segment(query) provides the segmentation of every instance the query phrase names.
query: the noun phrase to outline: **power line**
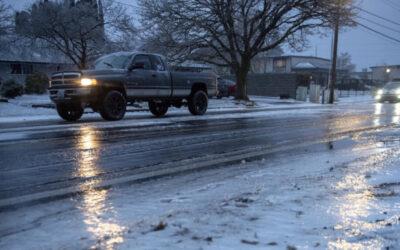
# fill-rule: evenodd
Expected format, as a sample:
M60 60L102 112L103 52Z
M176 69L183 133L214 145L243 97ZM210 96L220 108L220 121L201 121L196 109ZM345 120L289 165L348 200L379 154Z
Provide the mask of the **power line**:
M367 26L358 22L356 22L357 24L366 29L382 36L393 41L400 43L400 39L398 39L383 33Z
M391 7L399 11L400 11L400 5L399 5L394 2L390 0L384 0L385 3Z
M361 11L366 13L375 17L391 23L396 25L400 25L400 23L394 21L378 15L369 11L363 9L359 7L355 6L355 8L360 10Z
M362 19L366 21L374 24L387 29L400 34L400 30L395 29L391 27L385 25L374 21L367 18L361 17L363 16L358 16L359 19Z

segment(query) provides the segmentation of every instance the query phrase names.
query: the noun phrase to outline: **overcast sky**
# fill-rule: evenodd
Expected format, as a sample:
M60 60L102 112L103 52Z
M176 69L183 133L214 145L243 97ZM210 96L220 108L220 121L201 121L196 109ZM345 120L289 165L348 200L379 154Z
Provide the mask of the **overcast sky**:
M339 53L347 52L351 54L354 62L359 70L373 66L385 64L393 64L400 65L400 42L395 42L376 34L361 27L357 27L341 32L339 47ZM358 0L358 5L365 10L395 22L400 23L400 0ZM360 11L360 16L371 21L368 21L359 19L359 22L365 24L371 28L400 40L400 25L386 21ZM331 35L323 38L315 37L310 37L310 48L300 53L286 50L286 54L297 54L317 56L331 58ZM28 6L35 0L6 0L14 9L19 10ZM130 3L135 3L135 0L119 0L119 2ZM133 7L127 6L128 10Z

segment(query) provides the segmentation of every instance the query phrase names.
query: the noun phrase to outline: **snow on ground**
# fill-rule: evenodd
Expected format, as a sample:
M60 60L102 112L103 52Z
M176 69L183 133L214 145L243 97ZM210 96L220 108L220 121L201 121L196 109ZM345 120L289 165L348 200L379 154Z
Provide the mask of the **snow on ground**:
M24 96L17 97L13 99L9 99L7 103L0 102L0 119L5 117L30 116L39 116L54 115L54 110L46 108L32 108L32 105L40 105L49 104L50 100L48 95L22 95Z
M271 155L257 162L245 162L224 168L161 179L140 184L106 190L91 190L78 197L55 202L3 213L0 228L0 249L86 249L90 248L113 249L296 249L326 249L368 249L399 248L400 212L399 157L398 128L375 132L361 133L351 139L345 139L305 148L299 148L296 154Z
M341 103L349 103L357 101L358 102L364 102L374 100L373 96L369 93L364 93L366 94L360 95L346 96L340 97L338 102Z
M25 95L14 99L10 99L8 103L0 103L0 122L19 122L28 121L51 120L58 120L60 119L53 108L43 108L46 106L50 106L51 102L48 95ZM311 103L295 101L291 99L283 100L271 97L251 96L250 98L253 102L237 102L232 98L214 99L210 99L209 106L209 111L223 112L240 111L249 111L261 109L267 109L300 108L306 108L315 107L320 105ZM140 103L135 107L128 107L128 112L125 117L134 117L140 113L135 111L143 111L143 109L147 109L147 103ZM347 103L356 101L370 101L372 96L367 95L363 96L344 97L340 99L340 102ZM89 118L99 117L98 113L93 113L90 109L86 109L82 119ZM175 114L188 113L186 108L177 109L175 108L171 108L169 114ZM32 105L40 107L33 108Z
M47 120L60 119L53 108L47 108L39 107L33 108L32 105L46 106L50 106L51 102L48 95L25 95L14 99L10 99L8 103L0 103L0 122L17 122L24 121ZM265 108L287 108L296 106L297 107L312 107L317 105L315 104L299 102L292 100L279 100L278 98L264 97L251 97L256 102L237 102L232 98L214 99L210 99L209 106L209 111L220 111L222 112L254 110ZM136 107L128 107L128 112L125 117L133 117L139 114L135 111L142 111L147 108L147 103L138 103ZM93 113L88 107L85 112L83 119L88 118L99 117L99 114ZM187 108L175 109L177 108L171 108L169 113L178 114L183 113L188 114Z

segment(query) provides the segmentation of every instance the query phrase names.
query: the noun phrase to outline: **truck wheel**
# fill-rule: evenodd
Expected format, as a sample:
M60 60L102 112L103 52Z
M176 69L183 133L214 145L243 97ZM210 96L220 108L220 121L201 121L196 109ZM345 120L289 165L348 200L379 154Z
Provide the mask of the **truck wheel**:
M123 118L125 114L126 110L126 100L124 96L121 92L114 90L108 92L104 95L101 105L100 103L99 111L102 118L106 120L113 121L119 120Z
M192 115L202 115L207 111L208 103L208 98L207 94L203 91L202 90L198 90L189 98L188 102L188 106L189 110Z
M168 109L168 105L166 103L162 102L163 103L158 103L153 101L149 101L148 106L149 104L149 109L152 114L157 117L159 117L163 116L167 113Z
M84 110L81 106L80 104L57 104L57 111L60 117L67 121L75 121L79 120L82 116L84 112Z

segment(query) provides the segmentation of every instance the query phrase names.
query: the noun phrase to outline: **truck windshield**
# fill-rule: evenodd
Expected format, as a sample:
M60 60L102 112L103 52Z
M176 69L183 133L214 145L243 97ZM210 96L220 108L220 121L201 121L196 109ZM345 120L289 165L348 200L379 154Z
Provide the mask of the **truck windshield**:
M112 54L101 58L96 61L94 65L94 69L98 70L105 69L109 69L113 68L118 69L125 69L130 60L132 56L133 55L127 54Z

